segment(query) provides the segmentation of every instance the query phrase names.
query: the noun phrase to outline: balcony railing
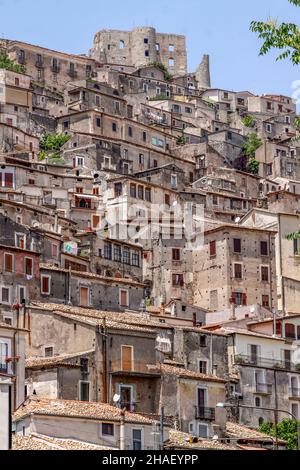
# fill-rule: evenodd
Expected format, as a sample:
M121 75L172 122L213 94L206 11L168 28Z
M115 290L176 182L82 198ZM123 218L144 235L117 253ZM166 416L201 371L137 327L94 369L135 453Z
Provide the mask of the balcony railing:
M197 419L211 421L215 421L215 410L214 408L204 407L195 407L195 418Z
M300 389L298 388L292 388L294 387L290 388L289 392L289 396L293 398L299 398L300 400Z
M123 409L125 408L128 411L135 412L137 408L137 403L133 402L121 401L120 404L120 408Z
M262 383L257 383L256 386L256 393L261 394L272 394L272 384Z
M296 364L289 360L279 360L277 359L257 357L248 355L236 355L235 358L235 364L247 365L256 366L267 368L283 369L295 371L300 371L300 364Z

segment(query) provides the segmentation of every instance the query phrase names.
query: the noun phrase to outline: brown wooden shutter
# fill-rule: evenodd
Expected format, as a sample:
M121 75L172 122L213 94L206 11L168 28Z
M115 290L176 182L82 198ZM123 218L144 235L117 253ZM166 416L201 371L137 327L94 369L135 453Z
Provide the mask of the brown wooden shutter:
M89 289L85 287L81 287L80 290L80 305L83 306L88 306L89 304L88 295L89 297Z
M122 346L122 370L125 371L132 371L133 369L133 350L131 347L127 346Z

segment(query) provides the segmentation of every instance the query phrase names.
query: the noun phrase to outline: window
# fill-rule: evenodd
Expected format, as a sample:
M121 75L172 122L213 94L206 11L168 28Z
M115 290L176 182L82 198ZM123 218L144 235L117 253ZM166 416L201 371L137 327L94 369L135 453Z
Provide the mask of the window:
M125 47L125 41L124 40L120 40L119 44L119 48L122 49L126 48Z
M181 259L181 253L180 249L177 249L173 248L172 251L172 260L175 261L180 261Z
M209 245L210 255L211 259L212 258L216 257L216 241L211 241Z
M140 265L140 253L137 251L133 251L132 254L132 266L139 267Z
M58 245L53 243L51 245L51 256L55 258L59 257L58 256Z
M133 446L133 450L140 451L138 450L142 450L142 430L138 429L134 429L132 430Z
M172 283L173 287L183 287L184 285L184 275L182 274L173 274L172 277Z
M25 274L28 276L33 276L33 259L31 258L27 258L26 256L25 261Z
M26 304L26 287L22 286L18 286L18 300L20 304Z
M240 263L234 263L234 278L240 280L242 279L242 264Z
M171 175L171 187L173 188L177 188L177 183L178 185L177 180L177 175Z
M129 307L129 294L128 290L120 289L120 306L125 307Z
M271 124L267 124L266 126L266 130L268 133L272 133L272 125Z
M147 141L147 133L144 131L142 135L143 141L144 142L146 143Z
M139 164L143 166L144 164L144 155L143 154L139 154Z
M198 437L200 438L207 439L208 437L208 426L205 424L199 424L198 427Z
M42 275L41 278L41 293L44 295L50 295L51 291L51 277L49 276Z
M84 157L75 157L73 160L73 164L74 168L79 167L83 167L84 165Z
M112 260L112 244L110 243L105 243L104 246L104 258L108 260Z
M151 202L151 189L149 188L145 188L145 199L147 202Z
M89 402L90 400L90 383L88 382L80 381L79 384L79 400L82 401Z
M296 332L295 325L288 323L286 323L285 326L285 336L288 340L289 339L295 340L296 338Z
M213 204L214 206L218 206L218 196L214 195L213 196Z
M261 399L260 397L256 397L255 400L255 407L260 408L261 406Z
M123 263L129 265L130 265L130 252L129 248L124 248L123 251Z
M244 293L238 292L234 292L232 295L232 299L235 304L235 305L240 306L246 306L247 304L247 295Z
M101 126L101 118L97 117L99 118L96 118L96 126L100 128Z
M131 184L130 187L130 197L135 198L136 198L137 194L137 189L135 184Z
M299 408L298 404L292 404L291 407L291 412L294 418L299 419Z
M19 86L20 84L19 78L15 78L15 86Z
M120 114L120 103L119 101L115 101L114 104L115 113L118 114Z
M69 121L65 121L64 120L63 125L64 130L67 130L69 127Z
M122 250L120 245L115 245L114 248L114 261L119 262L121 262L122 258Z
M133 137L133 130L131 126L129 126L128 129L128 135L129 137Z
M0 302L3 304L11 304L11 288L9 287L1 287L0 293L1 295Z
M117 132L117 125L114 121L112 124L112 130L113 132Z
M7 273L12 273L14 270L14 255L6 253L4 255L4 271Z
M200 347L202 348L207 346L207 337L205 335L201 335L200 338Z
M199 364L199 372L202 374L207 374L207 362L205 361L201 361L200 359Z
M110 436L110 437L114 436L114 424L110 423L102 423L101 428L101 434L104 436Z
M149 57L149 50L145 50L145 57Z
M115 197L119 197L122 196L123 188L122 183L116 183L114 187L115 191Z
M8 364L6 360L7 360L8 356L8 343L4 343L1 339L0 344L0 372L5 373L9 372L8 371Z
M234 253L241 253L242 249L241 248L241 239L235 239L233 240L234 248Z
M269 282L269 267L267 266L261 266L261 281L264 282Z
M268 254L268 242L264 241L261 241L260 244L260 250L261 256L268 256L269 252Z
M270 299L269 295L262 295L262 306L265 308L269 308L270 306Z
M44 352L45 357L53 357L54 355L54 348L52 347L45 347Z
M25 249L26 243L26 236L23 234L16 233L15 236L15 246L22 249Z
M96 95L95 98L95 103L97 107L100 107L101 105L101 100L99 95Z
M169 47L169 52L174 52L175 50L175 46L172 44L170 44Z
M170 206L170 195L169 194L165 194L165 205Z
M81 373L85 374L89 373L89 359L87 358L80 358L80 363Z
M144 200L144 187L139 185L138 188L138 198L142 200Z
M87 287L81 286L80 289L79 298L80 296L79 303L80 301L80 306L84 307L88 307L90 304L90 289Z

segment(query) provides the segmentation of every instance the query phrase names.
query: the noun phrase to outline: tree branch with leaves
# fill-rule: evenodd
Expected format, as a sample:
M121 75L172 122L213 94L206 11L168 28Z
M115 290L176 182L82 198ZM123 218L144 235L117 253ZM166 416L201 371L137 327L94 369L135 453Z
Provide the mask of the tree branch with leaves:
M276 60L288 59L295 65L300 64L300 29L295 23L283 23L279 24L276 20L270 18L267 22L257 21L252 21L249 29L253 32L258 33L258 38L264 40L260 50L260 55L265 55L273 49L277 49L281 51ZM296 6L300 6L300 0L287 0L292 4Z

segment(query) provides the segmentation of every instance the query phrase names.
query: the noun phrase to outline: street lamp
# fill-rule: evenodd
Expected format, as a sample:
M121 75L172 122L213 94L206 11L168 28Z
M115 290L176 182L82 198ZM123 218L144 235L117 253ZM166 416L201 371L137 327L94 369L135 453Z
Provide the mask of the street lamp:
M238 403L237 407L242 408L255 410L259 409L276 413L283 413L287 414L292 417L293 420L296 421L297 425L298 444L297 446L299 451L300 449L300 422L296 416L292 413L288 411L279 409L268 408L262 407L258 408L254 406L243 405ZM228 403L219 403L215 406L218 408L231 408L235 406L235 405ZM276 440L277 446L278 448L278 439L276 435Z

